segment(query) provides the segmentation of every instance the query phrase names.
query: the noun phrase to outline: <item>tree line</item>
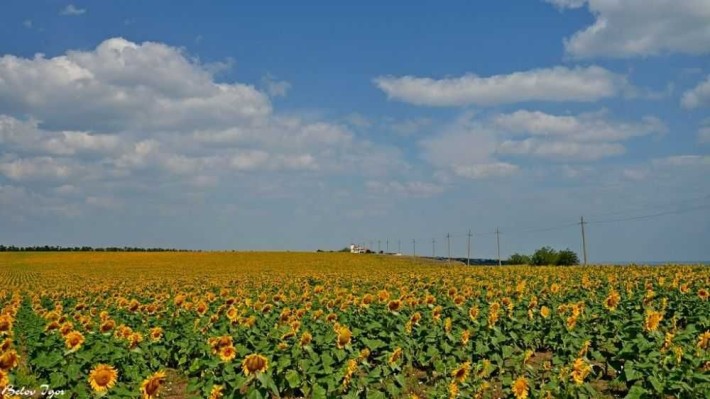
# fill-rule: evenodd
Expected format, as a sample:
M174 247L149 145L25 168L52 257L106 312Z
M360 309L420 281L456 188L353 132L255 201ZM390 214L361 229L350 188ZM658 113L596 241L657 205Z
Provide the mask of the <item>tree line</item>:
M183 249L167 248L154 247L150 248L132 247L102 247L80 246L69 247L44 245L45 246L30 246L0 245L0 252L200 252L196 251Z
M578 256L574 251L567 249L558 251L548 246L545 246L535 251L532 255L528 255L515 253L507 260L507 264L518 265L523 265L523 264L540 266L547 265L551 265L566 266L579 264L579 260Z

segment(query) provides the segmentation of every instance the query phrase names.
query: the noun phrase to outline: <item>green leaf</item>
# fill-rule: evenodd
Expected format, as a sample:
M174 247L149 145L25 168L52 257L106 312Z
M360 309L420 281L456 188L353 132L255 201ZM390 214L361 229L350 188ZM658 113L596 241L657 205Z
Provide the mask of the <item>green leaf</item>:
M645 396L646 392L643 388L637 385L635 385L629 390L628 394L625 397L625 399L641 399Z
M301 383L301 379L299 373L294 370L288 370L285 375L286 380L288 383L290 388L297 388L299 387Z
M316 384L313 387L312 399L325 399L327 398L327 394L326 389L321 386Z

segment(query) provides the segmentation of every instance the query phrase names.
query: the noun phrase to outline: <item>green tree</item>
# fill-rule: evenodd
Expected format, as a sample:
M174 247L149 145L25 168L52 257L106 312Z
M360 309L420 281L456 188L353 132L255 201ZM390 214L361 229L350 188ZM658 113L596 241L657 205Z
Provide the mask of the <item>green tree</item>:
M569 249L565 249L558 253L557 260L556 264L564 266L575 265L579 264L579 259L577 254L573 251Z
M552 247L546 246L535 251L531 258L531 264L539 266L546 265L556 265L557 263L558 253Z
M507 263L513 265L518 265L531 264L531 260L529 256L527 255L515 253L509 257Z

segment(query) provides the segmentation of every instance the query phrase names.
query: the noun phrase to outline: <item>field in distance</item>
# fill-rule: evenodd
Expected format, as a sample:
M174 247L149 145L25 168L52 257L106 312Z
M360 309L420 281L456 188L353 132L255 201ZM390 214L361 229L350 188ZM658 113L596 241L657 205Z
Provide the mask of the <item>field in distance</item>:
M109 398L298 398L528 398L701 397L710 391L710 270L707 266L601 267L475 267L403 257L341 253L110 253L104 252L48 253L0 253L0 393L0 398L19 396L18 389L65 391L61 398L86 398L101 394Z

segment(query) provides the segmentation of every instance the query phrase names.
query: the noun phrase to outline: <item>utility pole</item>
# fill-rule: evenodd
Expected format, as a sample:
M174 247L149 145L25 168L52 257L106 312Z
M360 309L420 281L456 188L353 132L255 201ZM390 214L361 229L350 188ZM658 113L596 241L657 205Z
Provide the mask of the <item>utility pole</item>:
M432 239L432 258L436 257L435 256L435 246L436 242L435 239Z
M413 257L416 257L416 240L414 239L412 240L413 248Z
M467 266L470 266L471 248L471 240L472 234L470 229L469 228L468 234L467 255Z
M584 264L586 267L587 263L587 253L586 244L585 231L584 226L586 223L584 220L583 215L580 220L581 230L582 241L583 251L583 256Z
M401 253L401 240L398 240L398 253L402 254Z
M386 242L386 252L389 253L389 239L387 239Z
M498 264L500 266L502 265L501 261L500 250L500 232L498 228L496 229L497 245Z
M374 248L373 243L373 242L371 239L369 242L369 249L372 250Z
M381 240L379 240L377 241L378 245L378 253L381 252Z
M450 264L451 260L450 243L450 235L448 232L446 236L447 240L447 253L448 261Z

